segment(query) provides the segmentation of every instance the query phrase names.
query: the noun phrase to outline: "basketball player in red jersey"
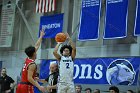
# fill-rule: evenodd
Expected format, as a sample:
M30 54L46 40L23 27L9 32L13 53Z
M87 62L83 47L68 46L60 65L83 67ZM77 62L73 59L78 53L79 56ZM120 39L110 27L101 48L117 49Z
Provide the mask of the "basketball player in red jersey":
M17 93L34 93L33 86L36 86L40 91L45 92L45 88L44 87L39 85L34 79L37 69L37 67L34 61L35 61L36 57L36 53L41 43L42 39L42 38L45 34L44 31L41 31L40 34L40 36L38 40L35 45L35 47L31 46L27 47L25 50L25 52L28 57L29 58L26 58L23 69L22 70L21 81L18 85L16 92Z

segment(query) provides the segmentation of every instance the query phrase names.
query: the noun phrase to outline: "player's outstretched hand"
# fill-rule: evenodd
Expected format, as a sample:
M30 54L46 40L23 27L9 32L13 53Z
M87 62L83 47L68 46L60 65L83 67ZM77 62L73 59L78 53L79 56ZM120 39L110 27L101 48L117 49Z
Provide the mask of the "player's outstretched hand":
M68 33L67 33L65 33L65 34L68 40L70 37Z
M41 30L40 33L40 37L43 37L45 34L45 30Z
M42 85L41 87L40 85L39 90L44 93L45 91L45 89Z

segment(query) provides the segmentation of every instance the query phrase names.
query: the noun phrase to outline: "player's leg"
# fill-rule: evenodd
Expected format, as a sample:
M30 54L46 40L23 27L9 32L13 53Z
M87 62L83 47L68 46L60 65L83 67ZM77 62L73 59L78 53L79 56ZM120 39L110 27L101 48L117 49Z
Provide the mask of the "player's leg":
M57 93L66 93L66 88L67 88L66 84L62 83L58 83L57 86Z
M71 83L70 83L68 88L67 93L75 93L75 87L73 82Z
M18 86L16 92L17 93L28 93L28 86L24 84L18 84Z

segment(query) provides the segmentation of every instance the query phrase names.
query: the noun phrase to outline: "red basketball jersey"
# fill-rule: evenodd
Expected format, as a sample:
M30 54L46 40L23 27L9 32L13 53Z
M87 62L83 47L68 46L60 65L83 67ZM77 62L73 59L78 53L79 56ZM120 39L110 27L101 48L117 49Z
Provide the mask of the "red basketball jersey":
M26 58L23 69L22 70L21 82L29 82L28 79L28 66L31 64L35 64L34 60L27 58ZM37 70L37 66L34 72L33 71L33 76L32 77L34 78Z

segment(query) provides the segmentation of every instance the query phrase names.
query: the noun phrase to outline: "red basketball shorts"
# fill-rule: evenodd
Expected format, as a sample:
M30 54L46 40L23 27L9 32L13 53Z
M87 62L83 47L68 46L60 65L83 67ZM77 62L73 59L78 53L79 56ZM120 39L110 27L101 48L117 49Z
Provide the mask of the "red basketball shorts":
M22 84L18 84L16 91L16 93L34 93L34 90L32 85Z

